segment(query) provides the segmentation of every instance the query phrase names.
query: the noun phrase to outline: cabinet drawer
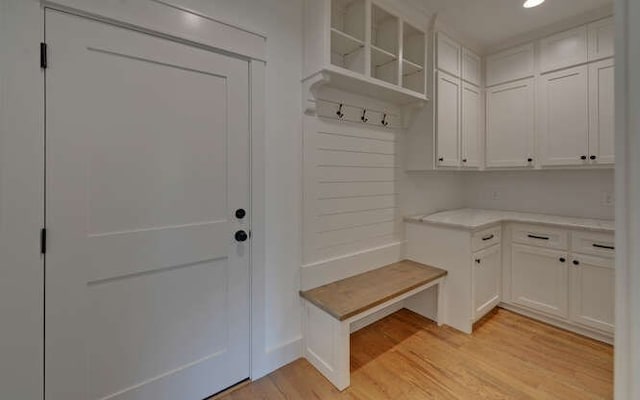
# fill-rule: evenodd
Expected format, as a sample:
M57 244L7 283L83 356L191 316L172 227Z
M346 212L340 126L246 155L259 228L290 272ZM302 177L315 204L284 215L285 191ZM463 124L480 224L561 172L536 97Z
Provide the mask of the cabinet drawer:
M572 234L572 252L611 258L613 258L615 254L615 242L613 234L605 233L578 231L574 231Z
M496 226L474 233L472 236L472 251L474 252L492 246L492 245L501 243L501 226Z
M512 226L512 241L518 243L526 244L534 246L549 248L564 250L568 249L568 231L544 226L530 225L522 225L518 224Z

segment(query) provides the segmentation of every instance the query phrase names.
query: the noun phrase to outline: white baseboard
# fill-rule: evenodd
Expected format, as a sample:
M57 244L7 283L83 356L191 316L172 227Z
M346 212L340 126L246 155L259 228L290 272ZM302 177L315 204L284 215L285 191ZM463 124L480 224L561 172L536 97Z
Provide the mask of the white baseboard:
M386 245L342 256L305 265L301 267L301 290L306 290L362 273L396 262L401 260L402 252L403 242L393 242Z
M612 336L598 332L572 324L538 313L516 305L504 303L500 303L499 307L543 322L574 333L599 341L612 345L614 340Z
M254 368L251 379L256 380L292 362L302 357L302 347L303 339L301 335L289 341L270 348L266 350L264 364L262 367Z

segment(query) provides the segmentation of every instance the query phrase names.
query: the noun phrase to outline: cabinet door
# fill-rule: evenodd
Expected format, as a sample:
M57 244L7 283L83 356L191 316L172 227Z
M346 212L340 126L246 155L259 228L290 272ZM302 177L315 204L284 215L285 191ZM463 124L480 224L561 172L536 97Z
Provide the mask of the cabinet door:
M469 50L463 47L462 52L462 79L465 81L480 87L481 81L481 58Z
M614 39L615 33L613 17L609 17L589 24L587 28L588 32L588 57L589 61L593 61L604 58L612 57L614 54Z
M534 92L533 79L527 79L497 86L487 89L486 108L486 167L517 167L532 166L533 158L534 110Z
M501 245L496 245L486 249L475 253L473 258L472 287L474 314L474 321L480 318L496 306L500 301L500 289L502 265L501 262Z
M615 161L615 140L614 121L615 117L614 112L614 59L608 59L601 61L589 64L589 116L590 120L589 125L589 145L590 159L594 162L601 164L613 164Z
M461 46L453 40L441 32L438 32L436 38L436 65L437 69L444 71L457 77L460 77L461 67Z
M512 249L511 272L511 282L512 302L548 314L564 318L568 318L568 277L567 256L566 252L513 244Z
M539 116L540 120L539 128L541 141L540 145L541 165L549 166L558 165L578 165L588 163L589 114L588 95L588 66L582 66L540 76Z
M587 26L585 25L550 36L540 41L540 64L541 72L546 72L572 66L583 63L587 61Z
M492 86L503 83L535 76L534 75L534 46L532 42L531 43L516 47L491 55L486 58L486 86Z
M575 254L571 266L571 319L575 322L610 333L614 332L615 284L614 260L610 258L604 258Z
M437 166L446 167L455 166L459 166L460 144L460 79L439 71L438 70L437 75L436 127L437 137Z
M481 135L482 131L481 127L482 123L481 116L481 91L478 87L463 82L461 99L462 111L461 123L462 123L461 133L462 153L462 166L467 167L480 167L480 151Z

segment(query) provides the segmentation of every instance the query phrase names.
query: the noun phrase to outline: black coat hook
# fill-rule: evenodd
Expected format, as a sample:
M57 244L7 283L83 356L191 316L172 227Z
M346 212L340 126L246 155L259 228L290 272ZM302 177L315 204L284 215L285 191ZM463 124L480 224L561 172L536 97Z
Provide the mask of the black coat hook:
M368 118L366 116L367 110L365 109L363 109L363 112L361 118L362 122L366 123L368 120Z
M381 123L381 124L386 127L390 124L389 123L387 120L387 114L385 113L384 112L383 117Z
M342 112L343 108L343 103L339 104L339 107L336 113L337 117L341 119L344 117L344 113Z

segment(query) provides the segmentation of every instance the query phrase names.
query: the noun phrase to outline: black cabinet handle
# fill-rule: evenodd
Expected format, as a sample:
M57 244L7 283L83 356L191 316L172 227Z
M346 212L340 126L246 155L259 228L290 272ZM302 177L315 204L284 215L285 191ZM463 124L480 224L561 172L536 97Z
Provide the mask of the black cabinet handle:
M577 260L573 260L573 265L577 265L576 266L580 264L581 263Z
M467 159L463 159L463 161L462 159L463 163L467 163Z
M444 160L443 156L442 158L441 156L438 160L439 162L443 162Z
M235 211L235 217L238 219L243 219L246 215L246 211L244 209L240 208Z
M595 243L591 245L594 247L597 248L612 250L615 250L615 248L614 246L602 245Z
M234 236L236 241L239 242L245 242L248 238L248 234L244 230L240 230L236 232Z
M586 160L587 158L587 156L585 155L583 155L581 156L580 157L581 160Z
M493 239L495 237L492 233L491 235L486 236L481 239L484 241L485 241Z
M475 261L478 265L479 264L481 263L481 259L475 259Z
M551 239L549 237L541 236L530 234L526 235L530 238L542 240L547 240Z
M533 162L533 158L528 158L527 161L528 162L530 163Z
M559 260L561 263L565 263L566 261L567 260L563 257L560 257Z
M591 155L590 158L592 160L596 160L597 156L595 155Z

